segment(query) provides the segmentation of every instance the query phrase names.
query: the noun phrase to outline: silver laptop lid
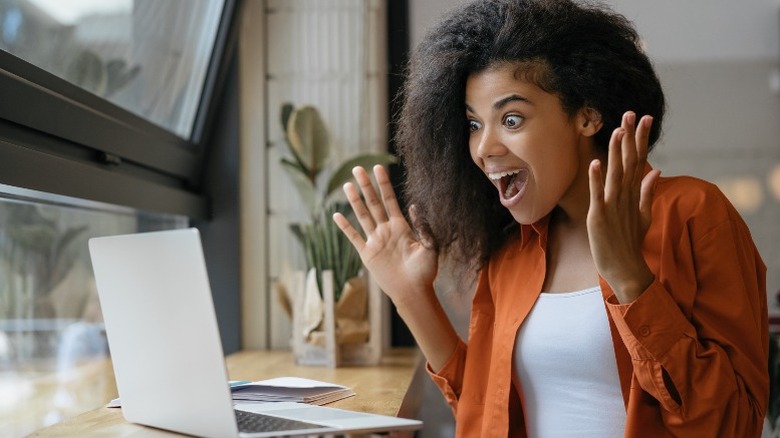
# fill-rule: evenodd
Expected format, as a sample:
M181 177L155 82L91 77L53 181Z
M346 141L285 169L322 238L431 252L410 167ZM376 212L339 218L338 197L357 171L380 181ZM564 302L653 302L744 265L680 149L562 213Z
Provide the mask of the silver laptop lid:
M237 431L222 348L199 234L196 228L89 239L89 247L124 417L131 422L195 435L222 437L237 435Z

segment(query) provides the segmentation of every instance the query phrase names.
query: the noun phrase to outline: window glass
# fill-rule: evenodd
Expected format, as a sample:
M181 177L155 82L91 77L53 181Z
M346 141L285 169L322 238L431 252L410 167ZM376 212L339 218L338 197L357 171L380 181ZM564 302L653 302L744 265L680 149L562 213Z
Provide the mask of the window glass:
M225 0L0 0L0 48L152 122L186 139L190 139Z
M0 185L0 436L22 436L75 415L104 405L117 395L87 244L89 237L186 227L189 221L183 216L150 214L58 197L52 195Z

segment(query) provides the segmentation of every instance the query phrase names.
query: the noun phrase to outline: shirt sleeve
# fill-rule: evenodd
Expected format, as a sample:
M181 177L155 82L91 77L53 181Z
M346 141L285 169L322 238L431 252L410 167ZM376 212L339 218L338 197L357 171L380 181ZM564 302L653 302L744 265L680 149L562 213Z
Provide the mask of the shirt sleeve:
M766 269L742 220L732 218L717 225L692 242L690 253L675 260L680 271L678 276L663 276L663 281L656 280L634 302L620 305L613 295L607 299L607 307L632 358L635 377L641 387L661 404L664 420L669 427L684 431L687 425L718 424L723 436L759 436L768 401L768 334L765 279ZM682 306L674 288L692 288L695 292L690 303Z
M432 369L429 363L426 363L426 369L429 375L445 397L445 399L452 409L453 413L457 412L458 402L461 393L465 368L467 345L463 340L459 339L456 348L444 366L437 372Z
M490 372L486 364L490 363L489 357L492 343L492 330L495 312L489 281L488 269L482 269L479 273L475 292L472 302L469 324L469 344L459 338L455 349L443 367L436 372L426 363L426 368L433 381L438 387L451 407L454 415L458 418L458 409L465 381L469 379L471 391L479 392L484 391L485 378ZM469 350L475 357L469 359Z

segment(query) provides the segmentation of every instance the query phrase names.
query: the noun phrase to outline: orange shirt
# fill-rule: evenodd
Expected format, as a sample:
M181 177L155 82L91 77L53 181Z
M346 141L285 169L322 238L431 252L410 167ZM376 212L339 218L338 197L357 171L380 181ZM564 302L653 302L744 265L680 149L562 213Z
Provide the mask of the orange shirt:
M759 437L768 401L768 342L766 268L740 215L714 185L689 177L660 178L653 203L653 220L643 245L644 257L655 276L654 282L633 303L620 305L604 279L600 279L613 342L622 392L626 407L626 437ZM457 437L525 437L521 395L516 394L511 381L513 348L517 331L540 293L546 270L547 218L531 226L521 226L520 236L494 255L480 274L471 312L468 347L462 340L439 373L428 370L455 413Z

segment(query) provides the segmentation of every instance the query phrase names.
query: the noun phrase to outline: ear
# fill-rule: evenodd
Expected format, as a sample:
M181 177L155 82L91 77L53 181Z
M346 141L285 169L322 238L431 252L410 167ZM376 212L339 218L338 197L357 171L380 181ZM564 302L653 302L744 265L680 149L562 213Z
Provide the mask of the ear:
M591 137L596 134L603 127L602 117L599 111L593 108L586 106L579 110L577 117L577 122L583 136Z

